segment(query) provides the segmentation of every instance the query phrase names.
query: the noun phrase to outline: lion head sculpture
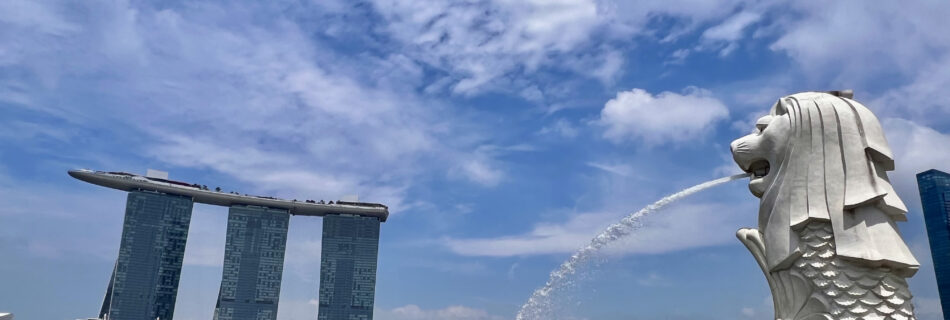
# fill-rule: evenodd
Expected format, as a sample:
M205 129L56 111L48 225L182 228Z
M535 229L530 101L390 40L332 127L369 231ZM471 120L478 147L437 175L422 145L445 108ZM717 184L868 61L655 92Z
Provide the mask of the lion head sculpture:
M765 269L776 270L787 267L801 252L800 243L794 232L814 219L831 222L838 256L859 260L871 265L901 269L912 275L918 264L899 235L895 221L906 221L906 208L891 186L886 172L894 169L894 160L878 119L863 105L853 100L848 93L803 92L778 99L769 114L756 121L755 132L732 142L731 148L736 162L745 171L751 174L750 191L761 200L758 225L765 251Z

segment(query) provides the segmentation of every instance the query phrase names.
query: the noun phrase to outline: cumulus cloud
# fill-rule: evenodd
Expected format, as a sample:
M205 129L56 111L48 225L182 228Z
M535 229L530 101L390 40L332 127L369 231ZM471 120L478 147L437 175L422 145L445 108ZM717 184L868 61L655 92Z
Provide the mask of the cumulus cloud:
M724 104L712 96L708 90L690 87L681 94L670 92L664 92L654 95L642 89L635 88L629 91L619 92L615 98L608 101L601 112L599 123L605 127L604 137L616 143L627 141L639 141L651 145L682 142L700 138L711 130L713 125L718 121L727 118L730 113Z
M374 318L382 320L500 320L505 318L499 316L493 315L484 310L467 307L459 305L451 306L441 309L423 309L419 306L410 304L402 307L398 307L390 310L381 310L377 309L374 313Z

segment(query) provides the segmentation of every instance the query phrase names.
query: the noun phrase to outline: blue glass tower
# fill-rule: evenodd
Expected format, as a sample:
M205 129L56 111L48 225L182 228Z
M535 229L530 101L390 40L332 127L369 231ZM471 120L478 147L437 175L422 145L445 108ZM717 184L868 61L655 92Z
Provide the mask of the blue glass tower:
M946 319L950 319L950 174L932 169L917 174L917 179L934 266L942 308Z
M350 215L328 215L323 218L318 320L371 320L373 315L380 223L379 218Z
M99 317L114 320L131 320L154 319L169 320L173 318L181 269L193 205L193 198L156 192L139 190L128 193L126 210L118 258L114 268Z
M232 206L229 211L224 263L221 286L214 316L214 320L276 320L289 220L288 210L251 206Z

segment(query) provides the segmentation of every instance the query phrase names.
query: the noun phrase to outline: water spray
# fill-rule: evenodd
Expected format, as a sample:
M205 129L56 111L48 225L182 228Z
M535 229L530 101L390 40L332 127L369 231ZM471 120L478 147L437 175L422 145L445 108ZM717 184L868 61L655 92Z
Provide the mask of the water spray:
M547 320L551 318L545 315L551 311L551 294L557 289L565 286L569 276L574 275L578 266L590 260L596 252L608 244L626 236L640 227L639 219L673 202L700 191L731 181L748 177L750 173L742 173L705 182L688 188L663 198L623 218L618 222L609 226L591 240L589 244L577 251L557 269L552 272L547 283L542 287L536 290L529 299L521 308L515 320Z

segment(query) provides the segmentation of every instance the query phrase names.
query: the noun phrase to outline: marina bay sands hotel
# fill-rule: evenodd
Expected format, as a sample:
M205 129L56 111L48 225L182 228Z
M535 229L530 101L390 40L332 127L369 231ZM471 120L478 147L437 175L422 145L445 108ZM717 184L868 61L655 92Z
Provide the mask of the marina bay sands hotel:
M373 315L380 223L388 219L388 209L385 205L352 201L322 202L289 200L210 190L205 186L170 180L165 172L151 170L144 176L120 172L108 172L85 170L70 170L69 175L82 181L128 192L124 221L119 252L98 318L108 320L172 320L193 204L200 203L230 207L229 211L222 278L214 314L216 320L276 320L290 215L323 217L322 249L320 271L318 320L335 320L340 319L371 320Z

